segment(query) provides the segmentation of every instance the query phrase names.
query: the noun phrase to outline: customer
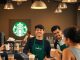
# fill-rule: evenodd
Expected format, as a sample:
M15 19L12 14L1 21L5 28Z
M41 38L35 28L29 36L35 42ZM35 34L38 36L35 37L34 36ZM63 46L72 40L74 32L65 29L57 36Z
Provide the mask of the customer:
M26 41L28 40L33 37L35 37L30 33L32 32L28 31L26 37L25 35L24 41L28 42Z
M62 60L80 60L80 30L74 27L69 27L71 28L68 28L64 30L65 42L68 47L69 45L69 47L63 50L62 56Z
M26 36L25 37L22 41L22 45L25 46L25 45L30 38L35 37L30 33L32 32L28 31Z

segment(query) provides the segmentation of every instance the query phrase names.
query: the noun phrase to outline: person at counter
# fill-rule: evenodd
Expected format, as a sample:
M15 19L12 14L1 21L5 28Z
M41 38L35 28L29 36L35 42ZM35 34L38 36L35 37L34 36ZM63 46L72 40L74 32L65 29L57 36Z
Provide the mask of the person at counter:
M25 46L25 45L30 38L35 37L30 33L32 32L28 31L26 36L25 37L22 41L22 45Z
M50 57L50 48L51 50L50 43L48 42L49 41L45 39L43 35L44 35L44 26L40 24L38 25L36 25L35 28L35 37L32 38L28 40L23 50L23 53L28 54L30 51L30 53L35 55L36 57L37 58L39 59L37 60L44 60L46 56L46 59Z
M79 29L75 27L70 27L64 30L64 32L65 41L66 45L70 46L69 47L63 50L62 56L62 60L80 60L80 29Z
M53 41L54 39L54 48L59 50L62 51L64 50L62 49L65 49L67 47L64 42L64 36L60 27L61 26L55 25L53 27L52 25L51 31L54 37Z
M28 31L26 37L25 35L24 41L27 42L30 38L35 37L30 33L32 32Z

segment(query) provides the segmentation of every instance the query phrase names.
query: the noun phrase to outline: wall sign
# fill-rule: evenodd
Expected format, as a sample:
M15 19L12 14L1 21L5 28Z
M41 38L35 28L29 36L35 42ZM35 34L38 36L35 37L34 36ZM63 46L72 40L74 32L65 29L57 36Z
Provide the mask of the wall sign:
M26 24L23 22L16 22L13 27L12 30L15 35L19 37L21 37L25 35L26 35L28 29Z
M9 22L9 37L12 37L16 39L17 40L23 40L27 33L27 31L31 31L31 19L10 19Z

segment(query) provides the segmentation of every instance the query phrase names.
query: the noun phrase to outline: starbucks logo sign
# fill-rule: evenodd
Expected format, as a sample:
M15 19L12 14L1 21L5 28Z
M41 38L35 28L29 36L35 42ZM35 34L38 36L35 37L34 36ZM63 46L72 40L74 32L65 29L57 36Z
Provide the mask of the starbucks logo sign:
M20 37L24 36L27 32L28 29L26 24L23 22L16 22L13 27L13 32L16 36Z

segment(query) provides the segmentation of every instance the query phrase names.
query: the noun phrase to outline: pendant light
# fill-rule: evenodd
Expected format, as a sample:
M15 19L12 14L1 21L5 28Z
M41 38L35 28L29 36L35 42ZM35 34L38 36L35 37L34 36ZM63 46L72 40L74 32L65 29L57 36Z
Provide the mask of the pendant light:
M62 0L62 2L72 3L73 2L77 2L77 0Z
M6 9L11 10L9 9L14 9L14 7L10 0L8 0L4 7L4 9Z
M23 4L21 3L26 1L28 0L11 0L17 2L17 5Z
M58 8L62 9L66 9L67 8L67 4L62 2L62 3L59 4Z
M59 8L58 8L53 12L56 13L62 13L62 10Z
M42 1L41 0L39 1L32 2L34 3L31 5L31 9L47 9L47 8L46 4Z

